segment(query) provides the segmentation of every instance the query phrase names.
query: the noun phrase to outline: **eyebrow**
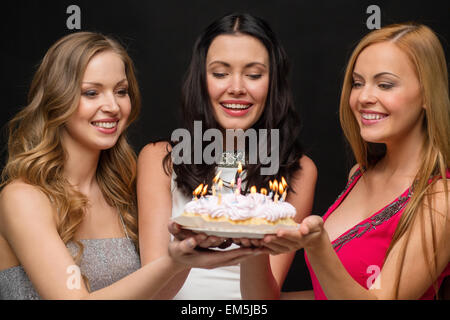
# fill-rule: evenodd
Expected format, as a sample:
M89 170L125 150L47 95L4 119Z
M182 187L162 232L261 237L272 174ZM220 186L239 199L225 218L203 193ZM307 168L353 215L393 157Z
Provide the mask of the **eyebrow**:
M86 81L87 82L82 82L82 84L87 84L96 86L100 87L104 85L103 84L98 82L94 82ZM125 78L121 80L115 85L123 84L121 83L127 82L127 79Z
M267 67L264 63L258 62L250 62L244 66L244 68L248 68L257 65L259 65L265 68L267 68ZM213 61L207 65L210 66L217 63L222 65L226 67L230 67L232 66L228 63L223 61L217 60L215 61Z
M389 75L393 76L397 78L401 78L396 75L392 73L388 72L380 72L382 73L378 73L372 78L378 78L384 75ZM361 78L365 78L359 74L355 72L353 72L353 75L355 75Z

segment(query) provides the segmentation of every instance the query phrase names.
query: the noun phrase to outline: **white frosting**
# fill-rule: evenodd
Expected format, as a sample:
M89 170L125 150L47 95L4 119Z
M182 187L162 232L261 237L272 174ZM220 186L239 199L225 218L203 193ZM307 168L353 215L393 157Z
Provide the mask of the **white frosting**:
M197 200L193 200L187 203L184 208L185 212L200 214L207 214L214 218L224 216L232 220L243 220L251 218L263 218L272 222L284 218L293 218L296 213L296 209L289 203L281 200L274 202L270 197L259 193L242 195L228 194L222 195L221 204L219 205L217 196L210 196L202 197Z

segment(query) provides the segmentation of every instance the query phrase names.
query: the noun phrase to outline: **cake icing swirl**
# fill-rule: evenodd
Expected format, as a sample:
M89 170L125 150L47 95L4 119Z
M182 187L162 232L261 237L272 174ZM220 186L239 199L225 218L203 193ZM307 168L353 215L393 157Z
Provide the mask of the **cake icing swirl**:
M197 200L193 200L187 203L184 208L185 212L200 214L206 214L214 218L222 217L226 217L233 221L250 219L251 218L262 218L272 222L285 218L294 218L296 211L294 207L287 202L283 201L274 202L270 197L259 193L254 193L245 195L226 194L222 196L220 205L218 196L210 196L202 197Z

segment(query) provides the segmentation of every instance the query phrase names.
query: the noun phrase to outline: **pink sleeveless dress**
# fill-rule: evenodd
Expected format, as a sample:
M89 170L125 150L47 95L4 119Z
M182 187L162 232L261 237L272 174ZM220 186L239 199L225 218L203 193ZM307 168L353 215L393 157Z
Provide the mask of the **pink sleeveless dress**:
M383 265L386 253L402 213L412 194L411 188L407 188L398 198L371 216L349 229L331 243L336 253L349 274L363 287L368 289L374 282L381 270ZM338 197L334 204L329 208L323 217L324 222L333 211L340 205L347 195L353 188L362 175L362 171L358 169L349 180L344 190ZM305 258L311 277L315 299L319 300L323 300L327 299L311 266L308 260L305 251ZM438 278L437 283L439 288L445 277L450 275L450 262ZM435 294L433 286L431 286L420 299L423 300L429 300L434 298ZM447 178L450 178L450 171L447 169Z

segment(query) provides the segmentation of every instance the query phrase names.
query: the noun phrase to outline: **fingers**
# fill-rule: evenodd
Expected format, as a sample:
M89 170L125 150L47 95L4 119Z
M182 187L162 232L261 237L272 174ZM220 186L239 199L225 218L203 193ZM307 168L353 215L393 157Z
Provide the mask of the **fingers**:
M301 228L302 226L304 227L299 229L306 232L307 231L308 233L319 232L323 229L323 218L317 215L310 215L303 220L301 224Z
M181 241L176 245L183 254L188 254L194 252L197 245L197 240L196 242L195 238L189 238Z
M252 256L257 255L263 253L263 251L256 249L242 248L226 251L213 251L208 253L209 264L208 268L215 268L219 266L229 266L238 264L248 258Z
M213 236L208 236L204 235L207 237L205 237L200 241L198 243L199 247L204 248L217 247L223 244L227 239L225 238Z
M250 247L255 247L257 248L262 247L262 239L258 239L252 238L251 239L247 238L234 238L232 242L243 247L252 248Z
M301 240L302 236L302 234L300 230L300 227L303 225L299 225L301 226L297 229L282 229L278 230L277 235L278 238L283 238L293 242L297 242Z
M264 243L263 245L271 250L271 254L279 254L297 250L302 246L296 241L294 242L283 238L273 237L274 238L270 237L264 239Z
M277 235L267 235L264 237L262 245L270 250L270 253L273 255L284 253L292 251L296 251L303 247L303 237L299 229L282 229L277 231Z
M187 229L183 229L180 225L173 221L170 221L168 225L168 229L171 234L177 239L179 240L183 240L190 237L197 235L197 234ZM204 235L205 237L207 236L205 235Z
M174 235L178 234L181 230L181 229L180 225L179 225L173 221L171 220L170 220L168 225L168 229L170 233Z

